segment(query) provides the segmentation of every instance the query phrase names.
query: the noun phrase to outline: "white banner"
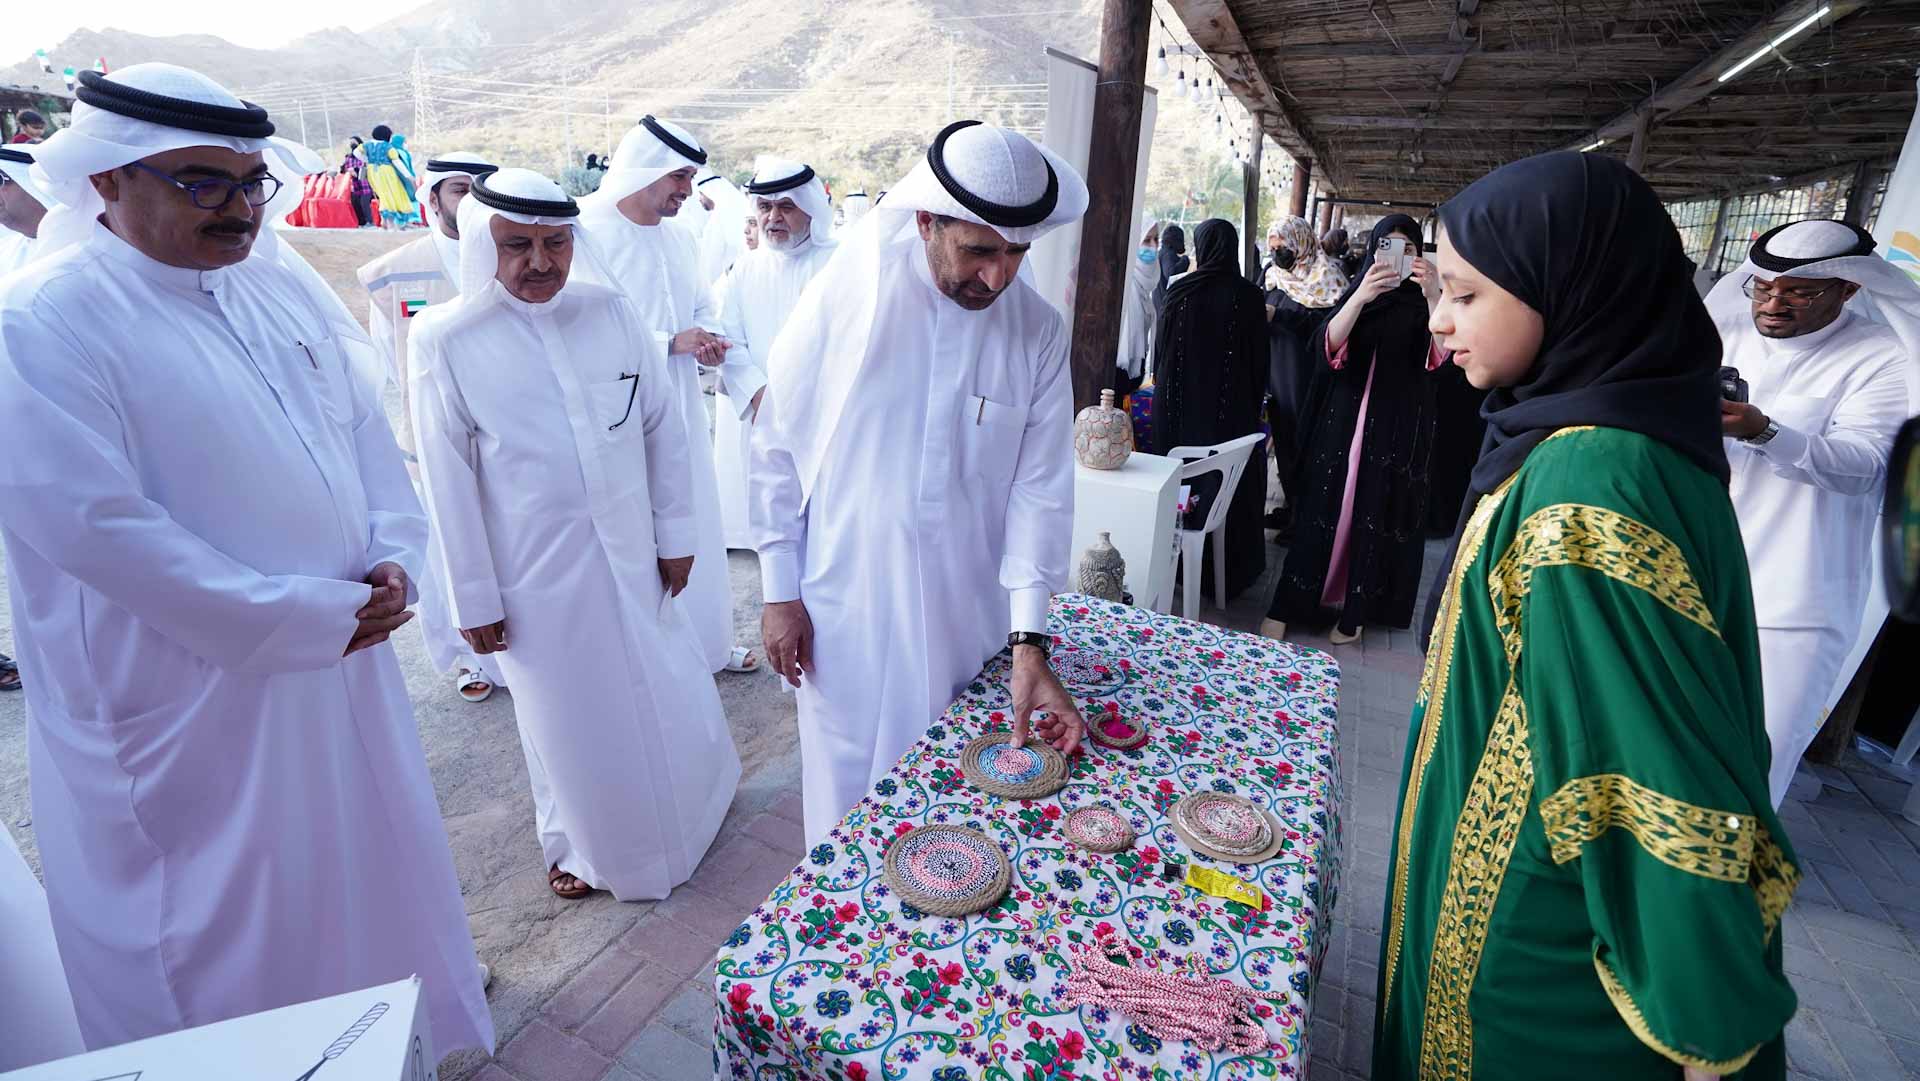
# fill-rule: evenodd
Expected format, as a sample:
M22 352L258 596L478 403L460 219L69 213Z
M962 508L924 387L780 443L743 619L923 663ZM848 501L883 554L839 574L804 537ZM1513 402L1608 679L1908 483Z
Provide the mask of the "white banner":
M1916 111L1898 162L1889 179L1887 189L1874 230L1874 235L1885 258L1920 283L1920 109Z
M1880 254L1920 284L1920 108L1916 110L1900 155L1893 171L1873 230ZM1872 552L1871 590L1863 616L1862 632L1830 698L1830 707L1838 704L1863 661L1890 610L1880 545L1876 543ZM1910 412L1920 412L1920 357L1909 357ZM1894 663L1892 658L1883 658L1881 663Z
M1097 79L1097 66L1049 47L1046 51L1048 79L1048 110L1042 142L1074 166L1096 191L1101 180L1087 175ZM1082 230L1079 221L1050 232L1035 243L1029 259L1037 289L1064 314L1070 336ZM1152 140L1157 111L1157 92L1149 85L1144 95L1130 232L1124 244L1112 257L1123 265L1143 228L1140 224L1143 217Z

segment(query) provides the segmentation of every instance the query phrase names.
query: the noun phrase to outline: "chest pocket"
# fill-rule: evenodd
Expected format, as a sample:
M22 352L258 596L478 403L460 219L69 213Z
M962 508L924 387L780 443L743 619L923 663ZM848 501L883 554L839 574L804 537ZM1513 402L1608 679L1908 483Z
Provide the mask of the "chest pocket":
M1834 399L1826 396L1794 395L1780 395L1767 402L1756 403L1772 419L1780 425L1811 435L1822 435L1827 429L1834 405Z
M345 366L346 360L338 345L329 337L313 342L301 341L282 348L286 368L306 383L322 417L330 423L344 427L352 422L352 410Z
M961 473L990 487L1010 485L1018 461L1028 409L1025 405L1010 405L978 395L969 395L963 399L959 423L958 450Z
M642 435L642 419L638 397L638 376L589 383L585 387L595 425L602 437L619 443Z

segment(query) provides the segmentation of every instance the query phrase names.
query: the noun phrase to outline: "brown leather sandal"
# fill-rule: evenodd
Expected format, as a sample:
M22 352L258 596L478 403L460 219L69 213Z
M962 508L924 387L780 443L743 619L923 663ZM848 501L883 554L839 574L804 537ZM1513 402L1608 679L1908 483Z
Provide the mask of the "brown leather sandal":
M583 898L595 891L592 887L572 874L559 870L556 864L549 868L549 887L556 896L568 900L575 900ZM572 883L570 886L563 883Z

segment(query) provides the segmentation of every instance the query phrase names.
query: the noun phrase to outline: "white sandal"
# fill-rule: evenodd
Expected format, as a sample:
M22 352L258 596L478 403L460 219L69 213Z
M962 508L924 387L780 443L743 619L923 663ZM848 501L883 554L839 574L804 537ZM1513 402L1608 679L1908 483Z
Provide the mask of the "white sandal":
M470 703L480 703L489 699L494 690L491 680L480 670L463 664L457 670L455 677L455 689L462 699Z
M729 661L725 668L727 672L744 673L750 673L758 671L761 667L759 659L753 657L753 652L750 647L736 645L732 650ZM752 658L752 664L747 662Z

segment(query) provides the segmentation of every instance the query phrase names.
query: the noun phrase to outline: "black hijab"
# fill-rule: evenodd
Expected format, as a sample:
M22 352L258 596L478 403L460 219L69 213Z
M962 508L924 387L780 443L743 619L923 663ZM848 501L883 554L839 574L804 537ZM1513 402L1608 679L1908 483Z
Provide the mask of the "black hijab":
M1154 291L1156 310L1163 309L1170 278L1185 271L1191 266L1186 254L1187 248L1184 230L1179 225L1169 224L1162 229L1157 263L1160 276Z
M1239 269L1239 248L1237 231L1232 224L1222 219L1209 218L1196 225L1194 237L1194 265L1191 272L1170 283L1166 299L1170 305L1200 289L1212 287L1225 278L1244 282Z
M1716 329L1692 283L1694 268L1666 211L1649 185L1622 162L1597 154L1558 151L1506 165L1473 184L1440 208L1447 240L1462 259L1543 316L1544 334L1537 361L1518 385L1493 389L1482 410L1488 430L1453 537L1454 551L1473 503L1514 474L1532 448L1560 429L1588 425L1622 428L1660 440L1727 484L1729 475L1719 419L1721 343ZM1424 637L1430 637L1438 597L1454 558L1451 549L1429 597Z

